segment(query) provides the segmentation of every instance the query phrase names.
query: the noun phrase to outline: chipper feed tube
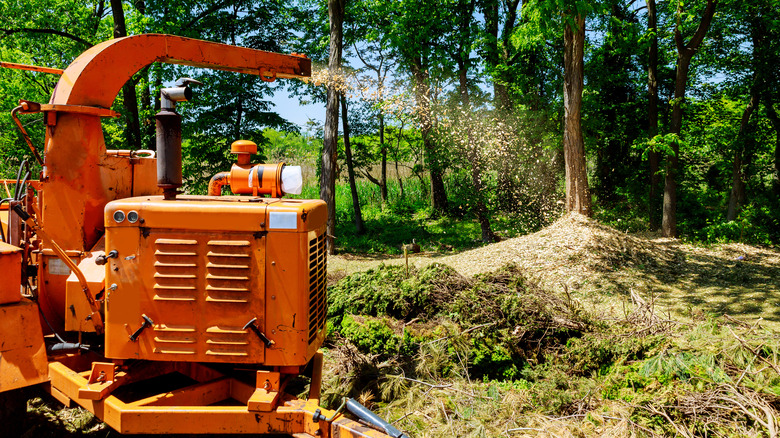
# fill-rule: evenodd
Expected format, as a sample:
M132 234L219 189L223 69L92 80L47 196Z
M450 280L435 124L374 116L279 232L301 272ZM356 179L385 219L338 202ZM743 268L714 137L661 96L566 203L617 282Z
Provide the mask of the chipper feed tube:
M347 410L361 420L374 426L384 431L385 433L393 438L408 438L408 436L404 434L396 428L375 414L367 408L352 398L348 398L346 404Z

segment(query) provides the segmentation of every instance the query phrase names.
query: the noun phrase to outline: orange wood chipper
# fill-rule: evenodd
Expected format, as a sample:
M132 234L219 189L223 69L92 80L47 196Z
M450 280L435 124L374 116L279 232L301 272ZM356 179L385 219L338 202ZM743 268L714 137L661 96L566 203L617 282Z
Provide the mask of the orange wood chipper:
M161 91L161 108L157 116L157 151L106 150L100 118L118 116L110 108L119 90L136 72L155 61L259 75L265 80L310 77L311 60L299 55L285 55L173 36L148 34L110 40L88 49L63 71L25 66L15 66L62 75L48 104L23 101L11 112L42 170L38 181L22 165L16 180L3 181L0 214L0 393L38 384L65 405L80 404L121 434L279 434L297 437L401 437L405 435L349 398L344 405L358 421L319 407L326 308L325 204L321 201L282 198L299 177L292 166L250 163L256 144L236 140L231 149L239 157L231 170L212 176L207 197L182 194L181 120L174 105L191 97L189 78ZM43 152L36 150L17 115L41 112L46 130ZM303 400L285 393L287 382L303 373L311 376L309 396ZM235 195L221 196L224 185Z

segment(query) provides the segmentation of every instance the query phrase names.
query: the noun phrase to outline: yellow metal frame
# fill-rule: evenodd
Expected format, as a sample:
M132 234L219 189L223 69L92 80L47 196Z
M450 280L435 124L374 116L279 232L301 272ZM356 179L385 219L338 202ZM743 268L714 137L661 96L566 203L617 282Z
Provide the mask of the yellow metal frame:
M260 393L273 393L275 382L263 387L268 377L274 378L273 373L259 371L255 385L249 384L240 378L229 376L199 363L150 362L146 361L125 364L134 369L132 374L111 370L112 364L103 363L89 368L94 359L87 356L71 355L49 364L49 393L68 406L71 401L88 410L112 428L123 434L288 434L298 438L310 437L323 438L333 437L352 438L388 438L387 434L340 416L330 423L324 420L313 421L314 414L319 409L324 417L331 417L335 412L319 408L319 392L321 376L322 352L315 357L310 397L305 401L281 392L277 394L278 400L268 409L258 410L252 403ZM175 372L182 374L196 383L135 399L126 395L116 395L121 386L162 378ZM113 380L95 380L101 374Z

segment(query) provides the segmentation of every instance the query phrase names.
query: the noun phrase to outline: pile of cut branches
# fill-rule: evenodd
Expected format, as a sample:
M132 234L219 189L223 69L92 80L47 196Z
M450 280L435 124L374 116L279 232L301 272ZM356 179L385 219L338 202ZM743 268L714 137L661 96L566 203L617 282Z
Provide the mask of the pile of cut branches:
M756 323L750 324L727 316L687 322L678 321L656 307L655 299L633 292L626 300L622 317L592 315L567 293L546 290L530 282L518 267L509 266L491 274L466 279L444 265L432 265L406 275L402 267L384 266L348 277L331 288L329 370L325 370L326 401L336 404L343 395L351 395L374 407L414 437L457 436L629 436L776 435L780 392L780 336Z

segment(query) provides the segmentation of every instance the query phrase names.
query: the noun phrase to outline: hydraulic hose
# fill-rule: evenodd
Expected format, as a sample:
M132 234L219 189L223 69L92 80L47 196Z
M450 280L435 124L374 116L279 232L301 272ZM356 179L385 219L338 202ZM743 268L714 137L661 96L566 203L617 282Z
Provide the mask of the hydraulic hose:
M26 185L28 180L32 173L28 170L21 182L20 184L17 180L17 194L16 192L14 201L18 201L22 198L21 197L23 191L19 189L21 187Z
M27 165L27 160L25 159L21 163L17 172L16 182L13 200L18 200L20 195L20 182L22 175L23 171L26 167L29 173L29 168Z
M360 419L373 426L383 431L392 438L407 438L409 437L364 406L352 398L348 398L346 401L346 406L348 411Z

